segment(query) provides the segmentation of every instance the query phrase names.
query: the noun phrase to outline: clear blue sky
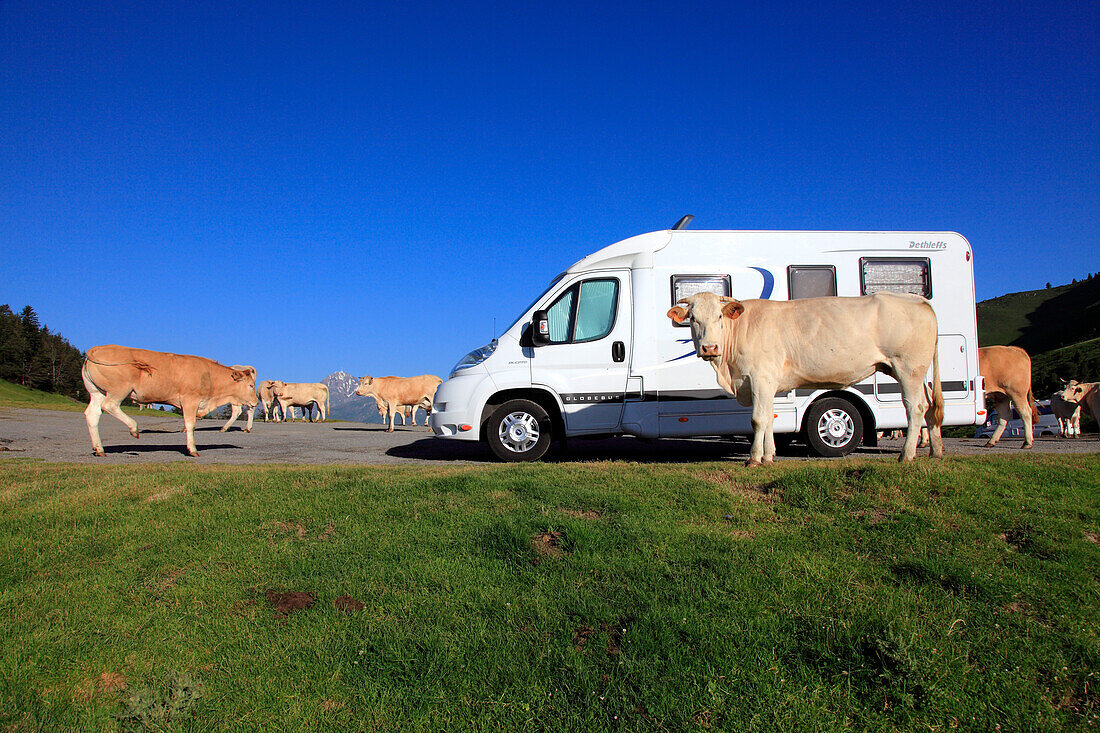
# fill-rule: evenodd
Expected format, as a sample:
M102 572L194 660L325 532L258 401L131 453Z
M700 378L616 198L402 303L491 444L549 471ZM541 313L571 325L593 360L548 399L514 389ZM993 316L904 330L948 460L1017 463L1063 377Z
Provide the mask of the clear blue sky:
M82 350L99 343L119 343L254 364L262 377L313 382L340 368L356 374L441 374L503 326L559 271L597 248L695 214L695 229L956 230L974 245L979 299L1068 281L1100 266L1100 2L741 3L387 3L37 2L2 0L0 16L0 303L36 308L42 321Z

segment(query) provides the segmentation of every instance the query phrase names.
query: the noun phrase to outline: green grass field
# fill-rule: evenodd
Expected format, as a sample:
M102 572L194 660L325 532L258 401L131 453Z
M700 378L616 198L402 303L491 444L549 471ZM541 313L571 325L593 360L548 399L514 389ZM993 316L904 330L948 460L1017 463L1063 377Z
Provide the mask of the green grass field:
M87 405L87 401L78 401L64 395L26 388L0 379L0 408L31 408L79 412L83 412ZM136 415L140 413L138 408L127 403L122 409L126 414ZM165 411L159 414L167 415L175 413Z
M952 458L909 465L870 459L784 464L751 471L728 463L676 465L615 463L420 467L85 467L11 459L0 462L0 722L7 731L40 730L939 730L1052 730L1100 725L1100 456L1032 455L1020 458Z

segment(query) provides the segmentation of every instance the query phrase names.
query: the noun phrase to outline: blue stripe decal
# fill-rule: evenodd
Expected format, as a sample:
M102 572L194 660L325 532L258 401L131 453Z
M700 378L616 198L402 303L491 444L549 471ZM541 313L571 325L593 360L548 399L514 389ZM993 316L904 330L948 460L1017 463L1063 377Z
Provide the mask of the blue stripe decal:
M667 363L680 360L697 354L695 348L693 350L679 357L674 358L667 361ZM677 339L677 343L682 343L686 344L692 341L692 339Z
M750 267L754 270L761 274L764 280L763 288L759 299L769 299L774 289L774 277L770 271L760 267Z

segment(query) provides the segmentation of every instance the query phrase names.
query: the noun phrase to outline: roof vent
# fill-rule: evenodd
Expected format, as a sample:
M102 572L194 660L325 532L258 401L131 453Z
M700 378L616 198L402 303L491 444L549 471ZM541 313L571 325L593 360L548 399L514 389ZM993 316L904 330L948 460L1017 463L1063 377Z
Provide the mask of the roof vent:
M678 222L672 227L672 230L683 230L687 228L693 219L693 215L687 214L680 218Z

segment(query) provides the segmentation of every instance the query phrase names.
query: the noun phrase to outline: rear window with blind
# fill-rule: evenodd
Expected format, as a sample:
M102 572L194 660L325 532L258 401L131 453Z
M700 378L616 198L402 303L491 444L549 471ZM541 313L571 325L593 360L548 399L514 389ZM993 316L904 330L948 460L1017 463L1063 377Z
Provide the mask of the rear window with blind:
M930 268L930 261L926 258L864 258L860 260L861 274L861 291L863 295L870 295L881 291L916 294L930 299L932 295L932 288Z

